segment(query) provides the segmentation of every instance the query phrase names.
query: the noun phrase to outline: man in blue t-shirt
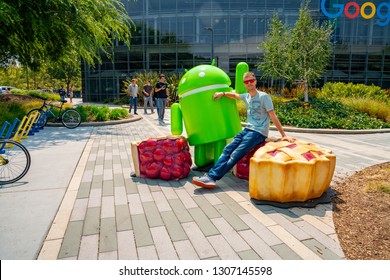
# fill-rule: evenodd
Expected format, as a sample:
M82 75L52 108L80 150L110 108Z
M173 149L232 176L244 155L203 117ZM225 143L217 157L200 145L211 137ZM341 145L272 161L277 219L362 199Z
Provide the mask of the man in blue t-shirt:
M243 77L248 93L240 94L232 92L218 92L213 95L213 99L217 100L224 96L233 99L241 99L245 102L247 111L247 120L248 124L245 129L236 135L231 143L226 146L223 151L216 164L211 168L209 172L200 177L193 177L193 183L198 186L206 188L216 188L216 181L220 179L233 168L236 163L243 157L254 147L263 143L268 138L270 119L281 134L283 140L294 142L294 138L287 137L278 118L275 113L271 97L266 93L257 90L256 85L257 81L253 72L246 72Z

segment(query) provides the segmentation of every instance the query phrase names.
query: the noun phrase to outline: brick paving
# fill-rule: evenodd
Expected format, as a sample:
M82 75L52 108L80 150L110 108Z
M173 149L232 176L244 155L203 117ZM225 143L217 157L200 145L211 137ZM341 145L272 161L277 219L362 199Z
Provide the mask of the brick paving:
M191 177L202 173L192 170L187 178L177 181L154 180L130 177L134 170L129 142L170 134L169 126L157 126L157 115L142 115L139 121L114 125L87 127L80 127L74 130L63 128L46 128L36 136L27 139L25 143L31 154L33 163L28 174L20 182L0 188L0 259L109 259L150 260L154 259L173 260L222 259L226 260L245 259L327 259L345 259L334 228L332 214L332 204L320 204L313 208L294 207L285 209L266 205L255 205L249 198L247 182L228 174L219 182L216 189L208 190L195 187L191 182ZM288 135L331 149L337 157L334 181L368 166L388 161L390 157L390 133L360 134L324 134L288 132ZM271 136L279 137L276 131L271 131ZM169 109L165 116L169 117Z
M38 256L38 259L116 259L149 260L153 259L174 260L221 259L225 260L244 259L265 259L269 260L286 259L345 259L334 229L331 204L321 204L313 208L302 208L296 207L284 209L266 205L256 205L251 202L248 192L248 183L228 173L218 184L218 188L211 190L197 188L191 182L192 176L199 176L200 172L192 170L187 178L176 181L168 181L129 177L134 170L129 142L142 140L152 137L170 135L169 126L162 127L157 125L157 115L143 115L141 120L125 124L94 127L83 151L63 200ZM390 157L390 133L358 135L332 135L289 132L290 136L309 141L332 150L337 157L335 180L370 165L387 161ZM273 130L270 136L279 136Z

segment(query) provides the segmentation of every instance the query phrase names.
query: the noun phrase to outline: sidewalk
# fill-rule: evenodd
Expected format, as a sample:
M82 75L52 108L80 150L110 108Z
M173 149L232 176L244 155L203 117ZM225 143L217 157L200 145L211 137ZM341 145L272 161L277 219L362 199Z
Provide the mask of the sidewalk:
M31 154L33 164L27 175L19 183L0 188L0 259L194 259L341 259L345 258L338 241L333 225L331 204L323 204L313 208L296 208L282 209L270 206L252 204L249 198L247 182L228 174L219 183L219 187L213 190L200 189L191 184L191 177L201 173L192 170L186 179L175 181L154 180L130 177L133 167L129 142L170 134L169 126L162 127L157 125L157 115L143 115L143 110L139 110L142 120L124 124L95 127L80 127L74 130L58 127L49 127L24 141ZM335 180L368 166L388 161L390 157L390 133L347 135L320 134L289 132L290 136L309 141L333 151L337 157ZM271 131L270 136L278 136L277 131ZM169 117L169 109L165 116Z

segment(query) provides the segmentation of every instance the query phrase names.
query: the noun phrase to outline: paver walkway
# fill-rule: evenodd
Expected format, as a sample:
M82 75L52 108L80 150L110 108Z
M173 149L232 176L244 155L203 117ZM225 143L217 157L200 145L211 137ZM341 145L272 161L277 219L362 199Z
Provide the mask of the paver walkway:
M219 187L214 190L199 189L190 182L191 177L200 173L192 170L188 178L177 181L154 180L139 178L129 178L133 168L129 146L130 142L169 134L169 126L163 127L157 125L156 115L143 115L144 119L133 123L95 128L85 148L62 205L43 246L39 259L162 259L166 260L183 259L273 259L343 259L344 255L337 239L332 220L332 204L324 204L310 209L300 208L281 209L276 207L254 205L249 199L247 182L236 178L231 173L218 183ZM390 159L389 134L356 135L352 136L338 135L320 135L289 133L289 135L332 149L337 156L336 178L370 165Z

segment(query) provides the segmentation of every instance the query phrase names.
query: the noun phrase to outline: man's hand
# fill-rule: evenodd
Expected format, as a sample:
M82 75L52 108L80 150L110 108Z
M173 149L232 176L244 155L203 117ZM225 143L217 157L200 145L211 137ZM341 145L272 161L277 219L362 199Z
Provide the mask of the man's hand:
M217 92L213 95L213 99L216 100L220 99L221 97L225 95L225 93L223 92Z
M295 142L296 140L296 139L291 137L285 136L283 138L282 136L282 141L287 141L291 143Z

